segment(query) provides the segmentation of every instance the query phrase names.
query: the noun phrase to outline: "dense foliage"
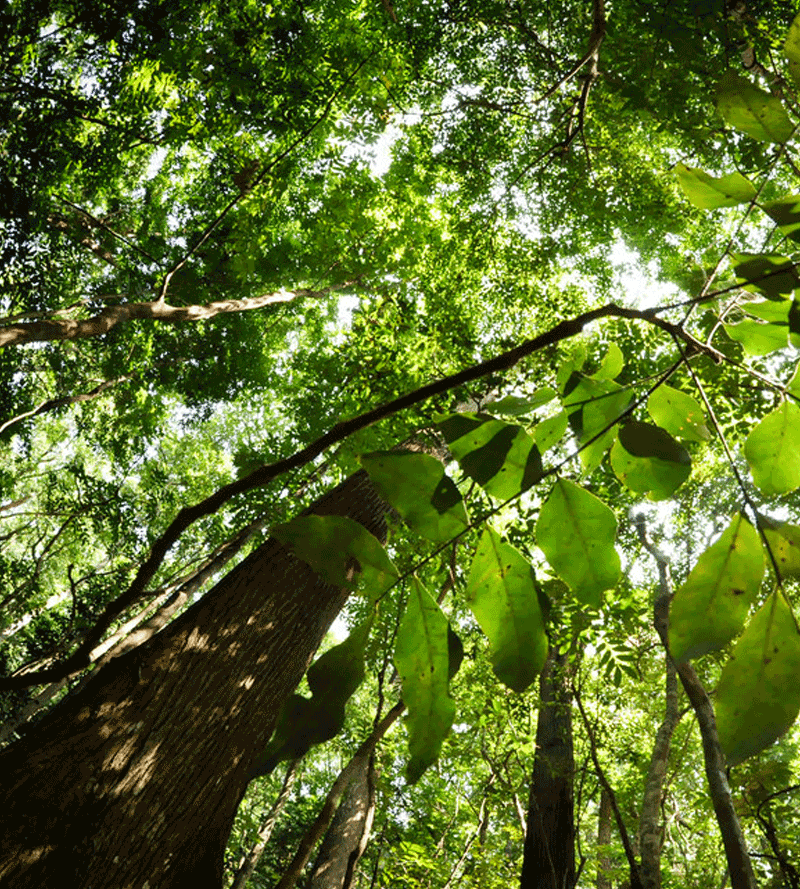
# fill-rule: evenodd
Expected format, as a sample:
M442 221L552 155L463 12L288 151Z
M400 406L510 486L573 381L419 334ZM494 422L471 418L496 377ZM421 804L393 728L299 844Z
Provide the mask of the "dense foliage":
M761 886L800 886L800 826L797 815L800 640L796 602L800 560L800 311L797 128L800 124L800 23L790 3L626 2L379 2L41 2L14 0L2 13L0 217L0 697L4 741L24 736L46 707L124 646L130 632L153 615L162 627L269 534L285 543L327 581L356 589L340 633L287 704L236 821L226 862L231 877L256 836L290 763L303 756L300 777L253 876L253 886L277 883L339 770L397 700L406 704L405 730L376 739L377 816L359 874L363 885L506 886L519 880L536 732L538 678L553 652L567 652L574 724L578 886L631 879L645 837L643 796L675 664L684 687L659 796L660 878L665 886L739 884L715 824L716 797L702 770L709 741L689 687L710 691L735 809ZM299 515L317 495L361 468L394 512L388 546L345 517ZM604 832L609 795L619 818L610 841Z

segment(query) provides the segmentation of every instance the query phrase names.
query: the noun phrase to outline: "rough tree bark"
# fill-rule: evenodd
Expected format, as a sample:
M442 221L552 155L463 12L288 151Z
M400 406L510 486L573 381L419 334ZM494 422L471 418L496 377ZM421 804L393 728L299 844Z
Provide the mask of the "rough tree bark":
M268 737L281 706L297 685L319 643L349 594L324 582L284 546L270 538L226 576L206 596L149 641L107 665L85 688L59 705L21 740L0 752L0 829L4 833L0 859L0 883L7 889L79 886L83 889L184 889L220 889L224 848L252 766ZM382 539L387 508L361 471L315 503L314 513L348 515Z
M573 782L574 766L570 687L567 675L568 654L551 650L540 678L540 706L537 726L536 751L529 803L521 882L521 889L572 889L575 882L575 838Z

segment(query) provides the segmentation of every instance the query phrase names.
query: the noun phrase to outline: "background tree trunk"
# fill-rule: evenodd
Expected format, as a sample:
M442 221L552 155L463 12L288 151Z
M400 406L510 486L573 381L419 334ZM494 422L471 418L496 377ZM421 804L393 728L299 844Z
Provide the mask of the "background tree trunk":
M147 643L109 664L80 692L61 703L21 740L0 753L0 823L4 837L0 859L0 882L7 889L79 886L83 889L186 889L217 889L221 886L223 851L252 766L267 740L281 706L296 687L320 641L345 602L349 591L330 586L275 539L269 539L217 584L213 590ZM386 506L361 471L315 503L313 513L347 515L383 539Z
M574 764L570 688L567 675L568 654L551 650L540 679L540 707L538 716L535 759L529 803L521 882L522 889L572 889L575 883Z

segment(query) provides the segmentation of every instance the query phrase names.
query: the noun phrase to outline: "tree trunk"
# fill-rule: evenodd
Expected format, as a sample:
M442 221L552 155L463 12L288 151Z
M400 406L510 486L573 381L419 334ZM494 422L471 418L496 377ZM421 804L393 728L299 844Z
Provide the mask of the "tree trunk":
M612 889L610 874L612 864L608 849L612 836L612 806L610 794L605 788L601 788L601 793L598 817L598 834L597 841L600 848L598 855L596 889Z
M349 786L324 837L314 866L309 884L309 889L347 889L351 886L356 866L368 843L375 811L375 773L374 751L371 755L363 757L359 764L359 769Z
M281 706L296 687L320 641L345 602L349 591L330 586L275 539L269 539L217 584L212 591L152 639L109 664L83 689L60 704L21 740L0 753L0 828L4 834L0 859L0 883L7 889L79 886L83 889L220 889L223 851L252 766L265 744ZM313 513L347 515L383 539L386 506L360 471L315 503Z
M574 765L570 691L567 674L568 664L567 654L551 651L540 679L540 707L538 716L535 759L529 803L521 882L521 889L572 889L575 883Z

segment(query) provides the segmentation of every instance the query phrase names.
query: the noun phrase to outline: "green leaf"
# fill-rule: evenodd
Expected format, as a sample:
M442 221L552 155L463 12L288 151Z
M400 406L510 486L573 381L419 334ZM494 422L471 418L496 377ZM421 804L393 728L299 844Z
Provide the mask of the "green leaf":
M800 398L800 363L799 361L791 378L786 387L788 392Z
M784 235L795 241L800 241L800 195L787 195L781 198L767 202L761 205L762 209L775 221Z
M529 488L542 477L542 464L539 450L534 441L521 427L503 422L482 414L452 414L439 424L439 428L463 471L482 486L491 496L505 500Z
M516 549L502 541L496 531L487 527L481 538L474 555L467 587L467 601L475 617L489 641L493 668L498 678L515 691L522 692L531 684L543 668L547 652L547 639L532 567Z
M428 766L437 759L443 741L450 729L454 718L455 706L448 692L449 655L448 636L448 622L441 610L417 579L413 578L408 604L398 630L394 658L401 680L403 699L408 709L407 722L411 758L407 768L407 778L410 783L416 782Z
M732 253L733 266L738 282L744 289L761 294L772 300L781 300L792 293L800 284L800 280L791 258L777 254L760 254Z
M735 324L724 324L725 333L733 340L741 344L746 354L750 356L758 356L767 354L787 347L789 334L788 323L781 325L746 319Z
M583 448L580 455L585 471L589 473L598 467L605 453L616 438L617 430L614 425L627 411L631 402L630 393L612 381L596 379L582 376L577 378L577 382L563 398L563 404L569 415L569 421ZM607 429L596 440L592 441L603 429Z
M566 582L580 601L592 607L599 607L603 591L614 587L620 578L620 560L615 548L617 522L612 510L591 493L571 482L561 479L555 485L546 503L542 506L536 528L536 540L556 574Z
M759 523L780 572L781 577L785 579L800 577L800 527L790 523L771 519L763 515L759 515Z
M685 582L676 593L670 609L669 632L670 650L676 661L684 661L723 647L741 630L750 607L758 592L764 572L765 559L758 533L742 514L737 514L720 538L701 555Z
M696 168L688 167L681 163L677 163L674 169L679 182L688 199L699 209L713 209L734 205L753 200L757 193L751 182L738 172L716 178Z
M685 440L697 442L707 441L712 435L705 424L705 414L700 404L693 396L663 384L648 397L647 409L655 423L671 434Z
M603 379L612 380L616 378L622 370L624 366L624 357L621 349L616 343L612 343L609 347L607 352L597 372L591 376L595 379Z
M361 456L359 461L370 477L378 491L398 512L414 531L434 541L446 541L461 533L469 524L460 493L451 479L446 476L440 461L426 454L397 451L381 451Z
M568 423L568 415L566 411L562 411L552 417L546 419L537 424L533 431L534 438L541 453L545 453L550 448L554 446L564 435L566 431Z
M800 63L800 14L798 14L792 22L784 44L784 54L791 62Z
M611 449L611 465L618 478L635 493L648 493L651 500L667 499L691 474L691 460L688 452L673 439L664 429L650 424L633 421L623 425L620 429L618 439Z
M557 391L551 387L542 387L533 396L524 397L509 395L497 401L487 403L486 407L489 412L511 416L521 416L529 414L557 397Z
M794 127L780 100L766 92L732 71L727 71L718 84L716 94L717 107L723 118L735 128L759 141L782 143L788 140L794 131Z
M360 685L364 676L364 655L366 643L373 623L372 614L367 620L352 630L350 634L343 642L330 648L312 664L307 673L307 681L314 697L329 702L335 701L344 705Z
M792 402L786 401L760 421L747 438L744 450L755 484L766 495L786 493L800 487L800 408Z
M377 597L396 581L398 573L382 544L359 523L347 517L331 515L307 515L298 517L288 523L276 526L271 531L272 536L293 549L296 556L304 561L326 581L336 586L354 588L358 585L362 591L373 597Z
M790 607L779 589L770 596L753 617L736 645L728 662L722 670L716 696L716 717L721 746L730 765L736 765L766 748L790 728L800 711L800 635Z

